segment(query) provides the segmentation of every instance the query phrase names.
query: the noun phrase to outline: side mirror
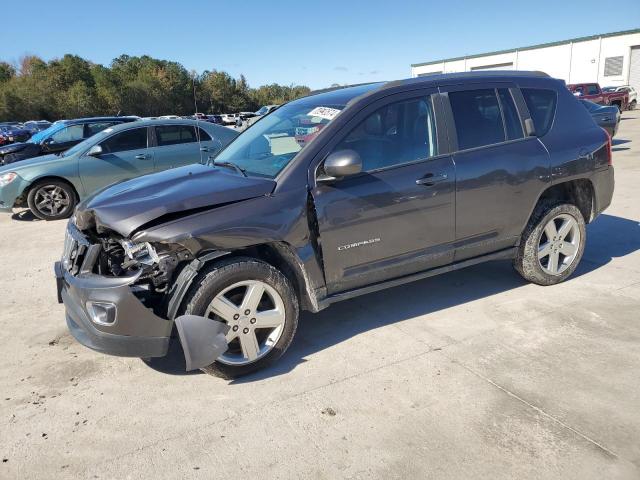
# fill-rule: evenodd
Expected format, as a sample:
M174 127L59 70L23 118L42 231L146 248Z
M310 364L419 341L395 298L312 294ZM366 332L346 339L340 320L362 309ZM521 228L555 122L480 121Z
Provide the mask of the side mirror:
M362 170L362 161L358 153L353 150L347 149L335 152L329 155L324 162L324 169L325 175L317 179L320 181L331 181L360 173Z
M536 132L534 124L532 119L530 118L526 118L524 122L526 136L530 137L534 137L536 136Z
M98 145L94 145L94 146L90 148L86 155L89 156L95 157L99 157L103 152L102 146Z

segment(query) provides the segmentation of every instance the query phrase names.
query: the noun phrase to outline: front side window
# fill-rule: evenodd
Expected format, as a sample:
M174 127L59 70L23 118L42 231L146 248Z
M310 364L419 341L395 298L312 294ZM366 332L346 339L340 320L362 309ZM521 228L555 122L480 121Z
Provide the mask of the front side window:
M86 124L85 138L88 138L105 129L116 124L113 122L98 122L94 123Z
M452 92L448 94L453 114L458 140L458 148L462 150L499 143L505 141L505 133L498 101L495 89L480 89Z
M349 149L358 152L363 164L363 172L408 163L437 155L436 127L434 111L430 97L421 97L416 99L389 104L379 109L370 115L357 126L335 147L334 151Z
M514 101L510 92L508 89L498 89L498 94L504 118L504 124L507 135L507 139L510 140L519 139L524 137L522 126L520 120Z
M107 139L100 144L103 150L103 153L115 153L123 151L136 150L147 148L147 128L135 128L117 134Z
M587 88L587 95L595 95L599 94L599 91L597 86L595 85L588 85Z
M50 137L53 143L64 143L78 141L82 140L84 137L84 125L74 125L66 127L60 130L55 133Z
M556 92L552 90L528 88L523 88L522 93L535 127L537 136L543 136L548 132L552 125L555 115L557 99Z
M210 135L201 128L198 128L198 136L201 142L202 141L211 141L212 139Z
M195 130L193 126L183 125L166 125L164 126L159 126L155 127L157 142L157 146L166 146L185 143L197 142Z

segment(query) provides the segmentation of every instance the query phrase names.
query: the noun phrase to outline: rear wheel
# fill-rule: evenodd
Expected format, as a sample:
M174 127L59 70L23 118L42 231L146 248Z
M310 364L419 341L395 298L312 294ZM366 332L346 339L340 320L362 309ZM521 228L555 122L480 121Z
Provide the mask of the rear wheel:
M629 110L635 110L635 109L637 105L637 101L635 100L634 100L630 103L629 108Z
M283 355L289 346L297 329L298 313L298 302L294 291L286 277L272 266L260 261L248 258L237 258L218 263L204 272L188 296L186 302L185 314L198 315L224 322L230 327L227 336L228 350L203 371L225 378L232 378L247 374L270 365Z
M67 183L59 180L49 180L35 184L29 191L27 202L30 210L36 217L45 220L55 220L67 218L73 213L77 200L74 189Z
M538 206L524 231L514 263L516 270L527 280L540 285L551 285L562 282L574 272L578 265L583 254L586 240L586 228L584 218L577 207L571 204L562 204L550 207L543 205Z

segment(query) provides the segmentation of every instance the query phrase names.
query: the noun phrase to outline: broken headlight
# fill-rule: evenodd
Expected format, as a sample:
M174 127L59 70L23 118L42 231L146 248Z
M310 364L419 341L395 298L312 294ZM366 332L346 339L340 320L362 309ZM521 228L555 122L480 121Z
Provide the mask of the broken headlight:
M123 248L125 254L130 260L140 264L151 266L159 262L159 257L155 249L149 242L139 243L124 239L119 242Z

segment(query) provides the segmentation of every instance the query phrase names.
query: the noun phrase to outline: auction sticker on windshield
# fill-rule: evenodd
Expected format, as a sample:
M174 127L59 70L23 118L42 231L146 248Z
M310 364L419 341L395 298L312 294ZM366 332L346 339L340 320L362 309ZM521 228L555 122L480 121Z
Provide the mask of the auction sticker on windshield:
M306 115L313 117L319 117L327 120L331 120L340 113L340 110L328 107L316 107Z

